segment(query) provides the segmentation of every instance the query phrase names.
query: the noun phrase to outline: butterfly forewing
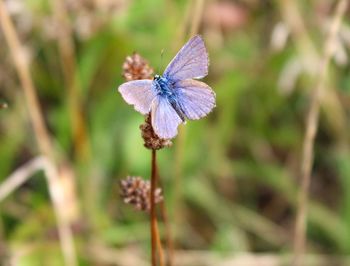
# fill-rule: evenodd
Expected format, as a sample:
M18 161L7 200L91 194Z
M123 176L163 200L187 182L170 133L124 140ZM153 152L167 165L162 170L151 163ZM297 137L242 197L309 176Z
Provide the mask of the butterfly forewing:
M151 115L152 121L152 125L155 132L160 138L169 139L174 138L177 134L177 127L182 121L181 119L169 102L167 98L159 96L157 96L154 100L152 104L152 111Z
M212 111L215 106L215 94L213 90L206 84L196 80L189 79L176 82L176 93L178 96L178 102L184 114L188 119L193 120L199 119L205 116Z
M164 72L163 76L172 81L177 81L192 78L202 78L208 74L208 55L206 50L205 45L201 37L197 35L190 39L181 49L169 64Z
M143 114L148 114L151 109L151 105L156 95L155 89L154 89L152 84L152 80L137 80L133 81L130 81L122 84L118 89L125 101L129 104L134 105L135 110L136 110Z

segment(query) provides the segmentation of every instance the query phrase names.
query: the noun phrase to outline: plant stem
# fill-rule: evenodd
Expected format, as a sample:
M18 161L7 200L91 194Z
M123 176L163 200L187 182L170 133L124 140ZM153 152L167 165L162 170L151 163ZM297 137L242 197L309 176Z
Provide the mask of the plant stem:
M167 250L167 266L172 266L173 264L173 252L174 254L173 244L171 236L171 229L166 209L165 201L163 200L160 204L161 214L163 221L165 229L166 246ZM160 181L159 171L156 163L156 172L158 185L162 188L163 192L163 196L164 195L164 191L161 180ZM161 264L162 266L164 263L164 259L162 259L162 250L159 251ZM161 249L161 245L160 248Z
M306 222L308 199L308 194L311 178L311 172L313 161L313 152L315 139L317 131L320 107L320 100L325 87L326 76L330 60L335 48L335 39L339 29L340 23L346 9L347 4L347 0L340 0L337 5L335 13L325 44L317 76L317 83L312 93L310 107L307 117L307 121L303 146L301 162L301 186L298 197L298 201L296 222L294 243L294 254L293 265L298 266L303 264L303 254L305 253L306 231Z
M4 36L8 44L22 87L27 103L27 107L29 112L29 116L39 148L40 153L48 158L51 165L48 178L48 184L51 198L56 217L60 242L63 255L66 266L73 266L77 265L73 235L66 215L63 188L59 175L58 167L55 162L54 151L51 138L46 127L34 84L30 74L29 64L25 54L23 45L21 44L12 21L5 6L4 1L0 0L0 23L3 30Z
M9 195L33 176L34 173L40 170L44 169L47 159L44 157L40 156L28 162L24 165L15 170L11 175L4 179L4 180L0 185L0 202L2 201Z
M155 192L157 180L156 167L156 150L152 150L151 174L151 191L150 200L151 204L150 211L150 220L151 240L151 258L152 266L157 266L157 260L156 256L157 250L157 222L155 204Z
M91 157L90 150L90 146L82 109L82 105L80 93L81 93L81 86L77 75L78 69L77 67L76 56L71 26L69 23L69 16L62 0L55 0L51 1L52 7L56 21L60 27L60 31L57 38L60 56L67 95L66 96L68 103L68 108L72 130L74 147L75 149L75 156L80 160L84 162Z
M174 248L173 241L171 235L171 230L170 225L167 214L165 204L163 201L161 204L161 213L165 228L165 233L167 249L167 266L173 266Z
M156 239L157 247L159 258L160 266L164 266L165 265L164 262L164 255L162 247L161 240L159 232L158 224L156 220L156 234L157 238Z
M38 98L36 94L34 85L30 75L27 57L25 53L24 48L21 44L14 26L8 13L5 6L4 2L0 0L0 21L3 31L6 42L7 41L10 51L12 57L20 80L27 104L29 115L39 147L41 153L46 156L53 157L52 150L52 143L48 132L46 128L39 103Z
M156 214L155 195L155 191L157 187L158 179L158 175L156 157L156 150L152 150L152 160L151 181L151 207L150 211L151 225L151 234L152 256L152 266L156 266L157 262L156 255L158 249L159 256L160 266L164 266L164 257L158 226Z
M196 0L193 6L194 11L193 13L192 22L190 30L190 35L191 37L197 34L199 29L202 17L202 15L204 7L204 0Z

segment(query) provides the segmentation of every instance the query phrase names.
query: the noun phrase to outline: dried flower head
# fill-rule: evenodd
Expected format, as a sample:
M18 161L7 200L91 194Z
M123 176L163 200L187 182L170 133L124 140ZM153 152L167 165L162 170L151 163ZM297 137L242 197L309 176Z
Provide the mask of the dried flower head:
M8 108L8 104L5 102L0 102L0 109L4 109Z
M129 176L120 182L121 190L121 197L123 198L124 202L133 205L137 210L148 211L150 210L150 200L151 186L149 180L144 180L140 177L133 177ZM160 203L163 199L162 192L160 188L155 188L155 203Z
M132 56L127 56L123 64L123 77L124 77L126 81L138 80L143 79L152 79L153 73L153 68L149 66L148 61L146 60L137 53L134 52Z
M152 126L151 121L151 114L148 114L145 119L145 123L141 124L140 126L142 138L144 139L144 146L149 149L156 150L163 149L161 148L167 147L171 147L172 143L170 139L163 139L158 137L155 133Z

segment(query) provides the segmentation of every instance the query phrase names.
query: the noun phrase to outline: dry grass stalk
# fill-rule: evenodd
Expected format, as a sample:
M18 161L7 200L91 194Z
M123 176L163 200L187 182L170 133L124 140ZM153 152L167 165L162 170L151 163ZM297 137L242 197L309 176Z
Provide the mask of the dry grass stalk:
M84 122L80 93L81 90L79 80L77 76L77 67L74 43L68 15L64 5L64 2L60 0L51 1L57 25L60 25L58 37L58 44L61 61L67 92L68 107L73 133L73 138L75 150L77 157L82 160L90 158L90 148L86 126Z
M11 54L13 58L20 80L22 84L22 88L26 98L30 117L34 130L36 136L37 136L39 148L42 153L46 155L52 156L52 144L48 133L45 126L44 121L35 90L30 74L29 70L28 61L26 57L26 53L21 45L16 33L15 29L6 9L5 3L1 0L0 3L0 20L1 26L3 30L5 38L9 46Z
M24 50L20 42L14 26L10 18L3 0L0 0L0 23L4 33L5 38L9 46L11 55L13 58L25 96L30 117L39 148L41 154L47 157L50 162L50 166L47 171L49 190L57 220L61 247L64 255L65 265L70 266L76 265L76 258L72 233L65 214L64 197L62 197L63 192L58 173L58 168L55 164L52 142L46 128L36 92L29 70L29 65L25 55Z
M228 254L224 256L221 255L216 252L199 250L180 250L175 253L178 263L175 265L188 266L198 265L205 266L243 266L276 266L287 265L286 263L292 256L292 254L260 253L242 253ZM98 243L94 244L88 245L87 256L95 263L94 265L111 265L146 266L150 264L146 260L144 254L137 249L127 248L121 249L102 245ZM350 265L350 260L349 256L338 256L314 254L307 254L305 257L305 261L308 266L319 266Z
M316 76L317 80L316 86L312 92L310 107L309 111L307 115L305 135L303 145L301 164L301 187L299 192L298 201L296 223L294 243L294 254L293 265L299 266L303 264L303 255L305 251L306 233L306 222L308 199L308 193L311 177L311 172L313 161L313 153L315 138L317 131L320 108L320 100L325 89L325 86L328 67L335 48L335 39L340 27L341 20L345 12L347 4L347 0L340 0L337 5L328 35L325 43L321 60L319 66L318 72Z
M284 1L279 1L279 3L283 17L286 23L290 29L299 53L300 53L302 61L304 65L308 71L313 72L318 62L319 56L315 47L311 39L304 22L302 16L299 11L298 6L298 2L293 0L282 0Z
M9 195L24 183L36 172L43 169L46 163L46 159L43 157L38 157L34 159L33 159L24 165L19 168L9 176L8 176L2 184L0 184L0 202L2 201Z
M68 252L70 259L66 261L66 265L69 266L76 265L74 261L69 261L75 257L73 243L69 238L72 238L70 228L66 221L65 216L66 207L62 205L63 201L59 199L64 195L64 192L62 191L63 187L60 183L60 178L55 166L50 159L42 156L40 156L32 160L19 168L13 173L8 177L5 180L0 186L0 202L17 189L29 179L32 177L35 172L42 170L45 172L45 177L48 183L50 194L52 200L54 205L59 227L59 231L62 244L67 245L61 248L65 251L64 253Z
M290 0L278 1L281 11L285 23L291 31L291 36L298 51L298 56L295 58L302 63L302 70L312 77L317 77L318 73L320 59L321 55L316 46L313 42L310 36L310 31L307 29L300 10L298 7L298 1ZM344 125L342 117L344 117L346 112L341 104L340 104L335 90L325 90L322 99L321 105L325 111L325 115L332 118L327 120L330 122L331 129L337 134L341 142L344 137L340 129Z
M190 35L191 37L197 34L199 30L199 29L202 19L203 12L204 8L205 0L196 0L193 4L193 14L191 26L190 31Z

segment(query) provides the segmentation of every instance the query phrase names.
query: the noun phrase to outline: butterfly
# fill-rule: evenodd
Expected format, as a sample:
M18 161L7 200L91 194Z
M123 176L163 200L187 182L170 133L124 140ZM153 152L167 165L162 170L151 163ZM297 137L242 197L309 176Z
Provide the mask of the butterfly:
M158 137L165 139L170 139L175 137L178 133L177 128L181 123L185 123L186 119L191 120L197 120L209 114L215 106L215 93L207 84L196 80L205 77L208 73L208 67L209 63L208 56L204 42L200 36L196 35L189 40L180 50L165 69L163 75L155 75L153 80L136 80L127 82L120 85L118 89L125 101L129 104L133 105L135 109L142 114L151 114L151 123L154 131Z

